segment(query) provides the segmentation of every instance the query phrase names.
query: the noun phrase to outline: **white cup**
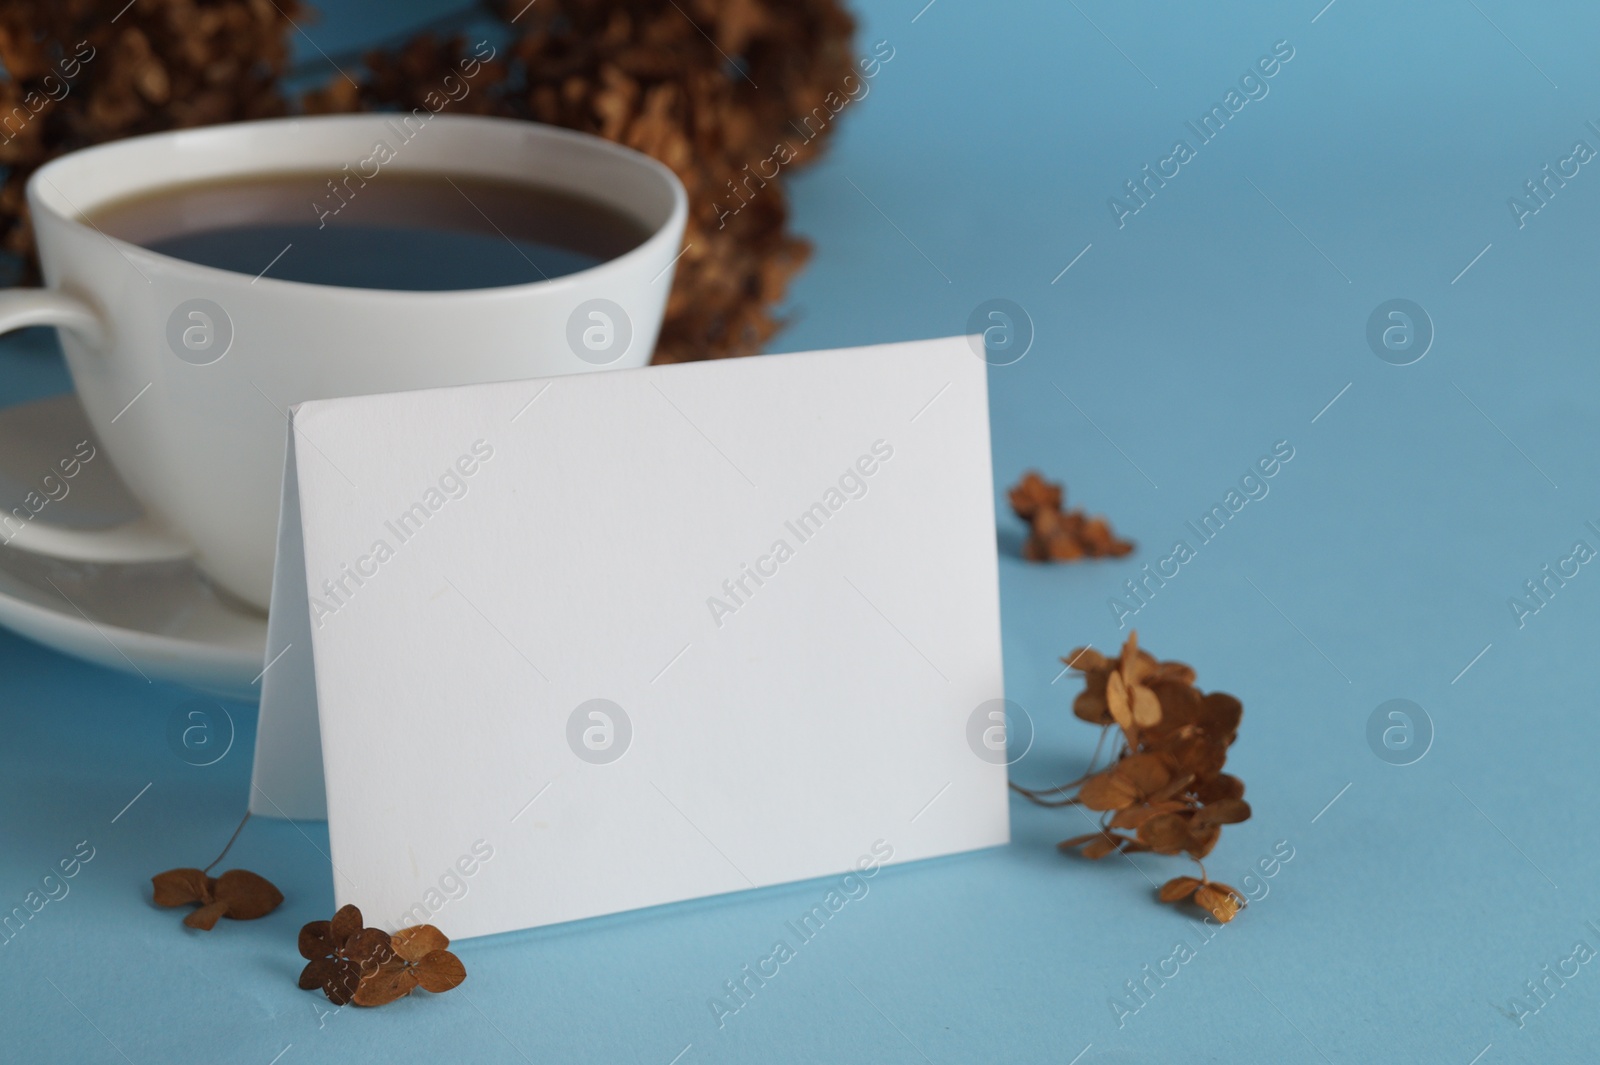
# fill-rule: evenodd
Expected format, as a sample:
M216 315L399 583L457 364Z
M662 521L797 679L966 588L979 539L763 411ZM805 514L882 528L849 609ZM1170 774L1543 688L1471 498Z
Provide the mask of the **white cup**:
M217 585L264 610L269 600L289 405L305 400L574 373L647 364L660 326L688 211L685 190L669 169L646 156L593 136L516 120L436 114L408 140L394 115L350 115L240 123L142 136L71 153L36 171L26 188L47 288L0 291L0 332L43 323L58 327L72 379L98 439L147 514L139 522L104 530L72 529L0 512L0 539L16 548L82 562L140 562L190 557ZM651 235L635 249L590 269L535 283L455 291L398 291L337 287L257 277L190 263L107 236L84 219L106 203L172 185L283 172L324 171L335 179L372 154L378 141L395 149L372 182L395 170L523 181L597 200L640 222Z

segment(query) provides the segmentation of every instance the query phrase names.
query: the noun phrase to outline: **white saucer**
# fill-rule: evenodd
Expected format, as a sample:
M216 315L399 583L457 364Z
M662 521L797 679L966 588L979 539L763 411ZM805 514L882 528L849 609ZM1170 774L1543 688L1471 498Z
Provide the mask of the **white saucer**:
M266 616L218 594L189 562L119 565L59 561L0 544L0 624L56 650L154 681L173 681L231 698L256 700L266 641ZM47 486L58 497L64 483L67 495L46 503L35 519L86 528L117 525L139 515L139 508L115 473L103 448L70 479L63 479L57 463L72 456L80 440L95 440L74 395L65 395L0 410L0 514L21 507L29 491L45 496Z

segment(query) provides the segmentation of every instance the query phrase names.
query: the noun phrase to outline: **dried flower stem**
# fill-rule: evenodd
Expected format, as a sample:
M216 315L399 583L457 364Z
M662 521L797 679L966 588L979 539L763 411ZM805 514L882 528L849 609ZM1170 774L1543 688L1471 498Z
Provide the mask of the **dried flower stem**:
M1029 789L1015 783L1010 783L1011 789L1038 805L1049 807L1062 807L1078 804L1077 796L1061 802L1046 801L1041 797L1047 794L1063 794L1077 787L1094 774L1106 737L1111 730L1108 726L1103 727L1087 769L1084 774L1077 779L1051 788Z
M201 872L206 874L223 859L239 836L244 826L252 815L248 808L246 812L223 849L212 863L208 864Z
M1053 808L1065 807L1079 804L1078 796L1072 796L1059 800L1052 800L1041 797L1045 792L1036 792L1012 782L1010 788L1020 794L1029 801L1039 806ZM1062 789L1047 789L1051 791L1056 791Z
M1100 754L1105 742L1106 737L1110 733L1112 726L1102 726L1100 735L1090 761L1088 768L1085 772L1084 779L1095 771L1095 767L1098 762Z

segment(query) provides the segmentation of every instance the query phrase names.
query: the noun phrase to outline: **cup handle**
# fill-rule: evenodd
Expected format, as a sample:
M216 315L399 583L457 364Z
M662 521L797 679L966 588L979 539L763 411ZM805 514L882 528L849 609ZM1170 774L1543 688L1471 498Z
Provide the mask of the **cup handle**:
M171 561L192 557L194 549L147 516L105 529L78 529L52 524L30 516L25 521L14 511L0 511L0 542L9 547L70 561L124 563ZM13 289L0 292L0 333L36 325L50 325L73 331L92 348L104 350L108 334L100 317L88 303L67 293L45 289Z

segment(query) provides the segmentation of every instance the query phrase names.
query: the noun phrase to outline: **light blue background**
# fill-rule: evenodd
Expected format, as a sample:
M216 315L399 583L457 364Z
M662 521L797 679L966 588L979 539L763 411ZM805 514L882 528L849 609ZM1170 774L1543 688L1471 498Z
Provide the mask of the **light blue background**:
M1584 168L1519 230L1506 200L1600 121L1600 14L1592 5L1475 0L1307 3L1137 4L863 2L859 50L886 39L895 55L843 119L830 156L792 183L796 225L818 248L793 291L781 351L960 333L980 300L1004 296L1028 309L1038 336L1025 360L991 372L995 476L1002 487L1032 465L1067 481L1070 501L1107 514L1142 550L1125 561L1043 568L1014 557L1020 530L997 495L1008 695L1027 708L1039 735L1012 775L1035 786L1076 776L1093 746L1056 657L1084 641L1108 648L1122 637L1106 602L1281 439L1295 459L1136 616L1144 645L1197 665L1202 686L1236 692L1247 711L1229 766L1247 781L1255 819L1228 829L1209 867L1232 884L1282 839L1295 849L1269 890L1119 1029L1109 1000L1193 933L1188 914L1154 903L1150 884L1187 870L1179 859L1068 860L1052 844L1086 829L1079 814L1014 804L1011 847L886 871L719 1031L706 1002L826 892L814 882L463 945L470 980L456 993L318 1019L319 996L296 991L295 929L332 909L324 827L252 822L227 862L273 876L289 900L270 918L193 935L147 901L151 872L210 859L245 805L253 712L239 707L236 751L212 768L190 768L167 748L165 722L186 692L75 663L10 635L0 636L0 907L8 911L82 838L97 856L0 956L6 1057L19 1061L442 1061L767 1062L1074 1062L1156 1061L1534 1063L1594 1060L1600 969L1590 963L1521 1028L1497 1010L1600 923L1594 660L1600 570L1588 565L1520 630L1507 601L1598 523L1596 431L1600 161ZM1121 230L1106 203L1282 39L1295 58ZM1364 341L1367 315L1394 296L1422 303L1438 331L1428 356L1405 368L1381 362ZM1391 697L1419 702L1437 729L1429 754L1406 768L1385 764L1367 747L1367 717ZM67 387L54 357L30 340L0 362L0 398L15 403ZM377 2L339 5L309 31L330 53L406 25Z

